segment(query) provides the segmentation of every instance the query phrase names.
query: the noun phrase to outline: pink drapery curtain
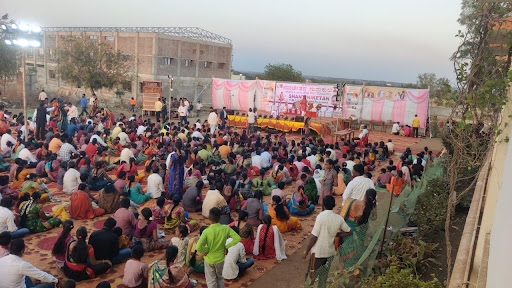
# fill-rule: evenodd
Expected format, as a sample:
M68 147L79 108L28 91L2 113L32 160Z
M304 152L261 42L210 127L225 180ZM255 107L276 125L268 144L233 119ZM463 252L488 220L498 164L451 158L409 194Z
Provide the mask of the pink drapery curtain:
M394 101L393 109L391 118L393 122L399 122L402 124L404 123L406 106L406 101L404 100L400 100L398 101Z
M252 94L250 98L249 92L253 92L256 87L256 81L240 81L234 80L214 79L212 85L212 104L216 107L226 107L229 109L238 109L244 111L248 110L249 106L249 97L251 100L253 96ZM219 99L218 100L219 90L222 90L222 99ZM239 107L235 107L235 102L238 103ZM238 89L236 94L232 93ZM220 100L224 103L218 103L219 100Z
M382 121L382 111L384 106L385 100L372 100L371 103L372 103L371 118L372 121Z
M409 90L407 91L408 95L408 99L412 102L416 104L416 113L415 113L421 121L420 127L424 128L426 125L426 118L428 117L429 91L430 90Z

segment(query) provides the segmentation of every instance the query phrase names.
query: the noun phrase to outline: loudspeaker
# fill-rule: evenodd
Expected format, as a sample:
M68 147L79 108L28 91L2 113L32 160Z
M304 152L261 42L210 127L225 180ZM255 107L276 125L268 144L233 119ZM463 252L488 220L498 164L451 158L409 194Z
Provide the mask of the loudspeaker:
M226 111L228 116L229 115L234 115L235 113L235 111L230 109L228 109Z
M304 122L304 116L295 116L295 122Z

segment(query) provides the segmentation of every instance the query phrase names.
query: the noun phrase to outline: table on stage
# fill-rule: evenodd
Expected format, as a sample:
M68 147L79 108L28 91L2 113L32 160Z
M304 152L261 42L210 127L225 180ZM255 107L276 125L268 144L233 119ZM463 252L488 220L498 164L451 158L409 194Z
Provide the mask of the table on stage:
M333 133L332 138L332 143L338 141L338 137L343 138L348 135L350 137L347 139L353 139L355 134L355 131L350 129L348 129L339 131Z

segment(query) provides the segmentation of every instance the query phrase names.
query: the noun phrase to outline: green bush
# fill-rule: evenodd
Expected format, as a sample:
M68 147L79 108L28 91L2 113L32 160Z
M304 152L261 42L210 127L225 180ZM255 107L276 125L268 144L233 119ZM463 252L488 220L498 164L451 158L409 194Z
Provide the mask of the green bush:
M428 182L424 193L421 194L418 198L414 212L411 218L418 228L418 233L421 237L431 235L433 235L439 228L444 226L446 215L446 209L448 201L449 191L449 183L447 179L442 177L432 179Z
M433 280L426 282L421 280L413 273L411 269L401 269L395 266L392 266L386 270L385 274L383 275L363 280L357 287L360 288L441 288L442 284L435 278Z

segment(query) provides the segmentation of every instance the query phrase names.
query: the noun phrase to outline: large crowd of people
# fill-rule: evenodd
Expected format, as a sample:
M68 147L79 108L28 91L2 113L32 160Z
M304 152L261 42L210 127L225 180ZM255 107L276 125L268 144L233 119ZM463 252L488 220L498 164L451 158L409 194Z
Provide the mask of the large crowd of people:
M188 118L191 104L185 99L172 99L179 115L179 121L173 122L160 113L155 118L119 115L108 109L99 107L95 94L87 101L84 94L80 102L81 112L71 103L43 98L26 128L24 114L14 115L0 107L0 168L7 178L0 178L0 266L0 287L53 287L59 280L22 259L25 248L23 237L29 234L61 229L52 251L56 263L68 279L60 287L74 287L74 282L90 279L109 272L112 267L125 262L123 284L129 287L193 287L197 282L189 278L190 272L204 273L208 287L224 287L224 281L237 278L253 265L255 260L270 259L286 260L285 241L287 232L303 229L300 218L314 213L316 206L323 210L317 217L307 252L316 252L315 270L330 263L335 250L333 239L338 236L349 237L351 229L368 222L369 217L375 216L376 196L375 187L385 189L397 197L403 188L420 181L427 162L432 160L432 152L426 148L414 158L410 150L405 151L396 163L389 157L395 154L392 140L361 145L359 137L329 144L316 137L304 137L298 141L288 139L285 134L257 131L251 124L251 132L237 130L226 125L226 108L217 113L212 107L205 122L189 123ZM101 230L89 231L83 226L74 228L75 223L108 214ZM163 261L148 263L141 262L145 252L160 250ZM52 194L48 185L54 182L58 190L69 196L69 204ZM335 202L333 195L342 195L342 215L333 213ZM50 202L56 203L52 213L45 212L44 205ZM192 220L191 214L204 215L209 221ZM189 238L189 233L199 229L200 235ZM263 202L264 196L270 196L270 203ZM102 282L97 287L108 285Z

